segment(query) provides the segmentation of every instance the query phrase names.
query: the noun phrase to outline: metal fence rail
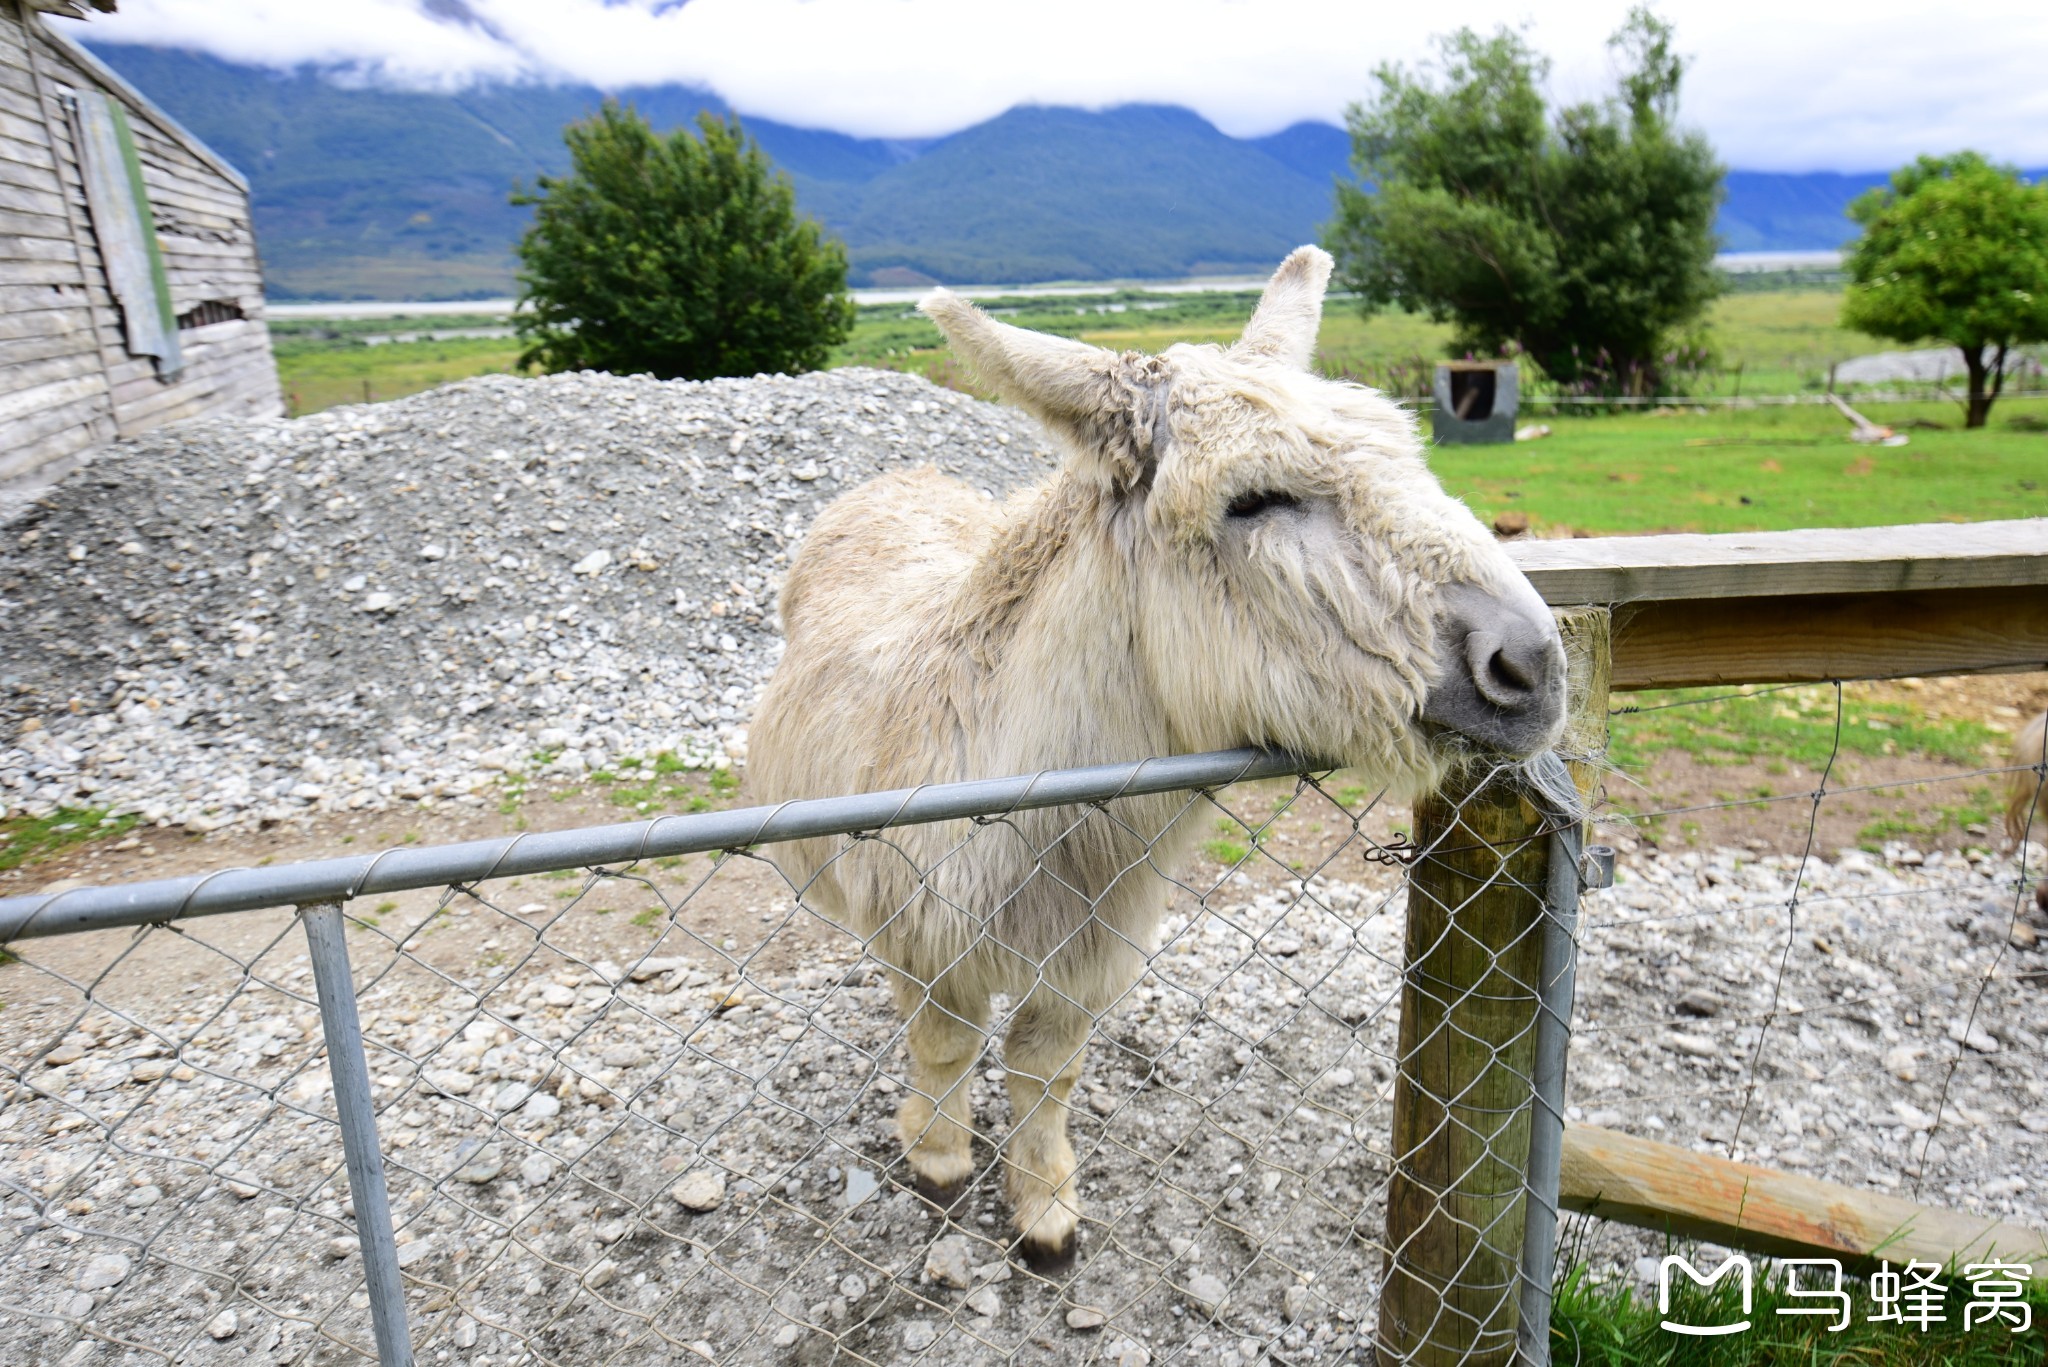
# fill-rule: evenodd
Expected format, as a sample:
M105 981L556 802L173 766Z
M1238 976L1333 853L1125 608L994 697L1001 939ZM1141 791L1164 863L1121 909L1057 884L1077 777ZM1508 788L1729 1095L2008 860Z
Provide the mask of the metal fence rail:
M1422 1277L1460 1237L1512 1242L1486 1338L1445 1306L1405 1328L1444 1361L1502 1361L1513 1352L1518 1304L1546 1317L1577 869L1551 859L1578 831L1568 812L1541 818L1499 850L1418 826L1383 799L1279 755L1238 751L726 812L0 901L0 935L21 957L0 984L0 1358L41 1362L185 1361L566 1363L1364 1361L1376 1334L1381 1284L1412 1261ZM899 982L869 944L817 914L777 861L781 841L830 835L841 859L908 859L907 827L943 823L945 854L920 868L921 881L983 840L1020 839L1019 813L1059 808L1035 876L1057 876L1059 845L1128 830L1126 799L1167 792L1206 839L1191 874L1144 855L1124 876L1159 881L1172 900L1140 974L1099 1018L1066 1106L1085 1221L1074 1265L1041 1269L1017 1258L1006 1175L1032 1108L1061 1104L1016 1054L1034 1000L997 999L957 1088L973 1092L974 1172L948 1212L918 1194L889 1113L919 1091ZM1529 1003L1483 1133L1455 1094L1389 1144L1434 1076L1414 1061L1445 1046L1505 988ZM1416 968L1435 953L1474 950L1457 919L1505 893L1533 912L1515 939L1540 948L1528 971L1446 991ZM1461 870L1434 945L1400 931L1416 876L1444 859ZM1450 1139L1492 1173L1483 1223L1425 1168ZM1470 789L1573 806L1559 772L1475 772ZM1431 1227L1387 1233L1392 1189ZM1428 1029L1401 1022L1403 991L1438 1003Z
M1302 772L1311 766L1296 757L1248 749L795 802L772 807L665 816L645 821L419 849L401 846L366 856L308 862L272 869L230 869L199 876L0 899L0 945L27 938L420 889L564 869L742 848L755 844L843 834L1212 786Z

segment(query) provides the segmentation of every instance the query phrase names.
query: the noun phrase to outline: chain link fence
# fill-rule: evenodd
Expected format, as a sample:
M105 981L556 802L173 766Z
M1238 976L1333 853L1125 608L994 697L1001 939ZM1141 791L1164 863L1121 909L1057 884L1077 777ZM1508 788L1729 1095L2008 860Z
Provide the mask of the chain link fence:
M1367 1361L1389 1263L1388 1204L1413 1208L1417 1249L1466 1243L1505 1253L1459 1337L1514 1324L1543 932L1527 968L1424 986L1436 1023L1402 1018L1403 954L1487 956L1454 914L1506 878L1545 894L1531 835L1503 857L1444 844L1472 884L1429 894L1438 945L1418 939L1415 824L1406 808L1290 761L1247 752L645 823L0 903L0 928L20 959L1 971L0 1356L23 1362L410 1360L476 1363ZM1082 1231L1068 1267L1020 1259L1006 1179L1027 1106L1059 1104L1040 1079L1006 1070L1028 1000L1001 1000L959 1085L974 1132L973 1170L948 1211L921 1193L905 1162L895 1113L917 1094L892 974L868 945L814 912L777 857L781 839L833 833L841 857L901 856L904 825L943 819L950 862L1020 833L1017 812L1057 804L1059 835L1034 876L1052 876L1057 844L1128 832L1119 800L1165 790L1201 838L1190 869L1139 859L1121 876L1159 881L1168 909L1138 975L1098 1019L1065 1109ZM1456 1093L1429 1101L1399 1062L1443 1043L1472 1000L1528 999L1483 1101ZM350 1119L351 1003L382 1177L343 1145ZM1470 1176L1441 1168L1449 1144L1490 1183L1479 1206L1432 1212L1437 1192ZM1394 1141L1397 1086L1433 1110ZM391 1244L377 1238L386 1187Z
M0 1358L23 1362L524 1363L1290 1363L1543 1361L1558 1223L1584 1194L1556 1184L1570 1121L2037 1226L2048 981L2034 928L2041 847L1997 836L2008 790L2039 774L1990 727L1914 722L1914 702L1825 685L1636 695L1612 716L1615 745L1595 840L1621 847L1610 892L1594 848L1580 849L1572 784L1559 767L1469 772L1412 806L1284 758L1244 752L754 809L0 902L0 1088ZM1058 813L1033 876L1056 876L1061 843L1132 835L1122 801L1165 792L1200 848L1186 864L1141 854L1120 876L1157 882L1167 910L1137 975L1097 1018L1064 1103L1081 1237L1066 1267L1019 1257L1012 1180L1033 1108L1063 1105L1013 1054L1027 1000L998 999L952 1094L920 1099L972 1125L972 1171L941 1209L906 1166L898 1113L919 1098L900 984L870 945L814 911L781 854L789 839L831 837L840 858L908 858L904 827L940 823L945 850L923 873L1025 832L1022 811ZM1563 1232L1575 1260L1623 1276L1661 1240L1600 1223ZM374 1145L343 1143L351 1115L374 1122Z
M1611 721L1615 767L1597 837L1622 847L1618 886L1587 900L1570 1117L1735 1159L2047 1229L2048 1197L2038 1176L2041 1136L2048 1133L2048 1090L2039 1065L2048 1052L2048 890L2039 730L2022 739L2026 719L2048 696L2037 674L1997 690L1930 679L1645 692L1617 701ZM2027 702L2029 708L1984 705L1989 695Z

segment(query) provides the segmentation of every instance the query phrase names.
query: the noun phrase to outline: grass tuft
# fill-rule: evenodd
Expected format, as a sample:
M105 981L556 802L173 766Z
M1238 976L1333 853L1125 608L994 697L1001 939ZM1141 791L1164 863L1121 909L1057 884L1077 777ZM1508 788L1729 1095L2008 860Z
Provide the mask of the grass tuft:
M138 824L140 818L134 814L111 816L105 808L85 809L61 808L48 816L36 818L23 817L0 821L0 872L44 860L66 849L93 841L124 836Z
M1640 773L1657 752L1677 749L1708 765L1795 763L1814 771L1825 765L1837 742L1835 690L1824 686L1732 692L1726 689L1655 690L1627 695L1628 708L1610 718L1609 759L1624 771ZM1840 747L1843 753L1870 756L1917 755L1973 768L1995 760L2008 738L1977 722L1959 719L1929 720L1906 703L1860 700L1851 693L1841 701Z

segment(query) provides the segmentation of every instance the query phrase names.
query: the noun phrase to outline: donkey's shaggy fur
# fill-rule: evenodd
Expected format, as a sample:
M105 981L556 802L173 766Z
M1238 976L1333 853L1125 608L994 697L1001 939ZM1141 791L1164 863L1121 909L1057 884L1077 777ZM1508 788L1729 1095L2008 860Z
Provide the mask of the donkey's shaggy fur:
M751 780L770 801L1258 744L1357 767L1384 781L1426 782L1436 771L1435 732L1425 720L1448 675L1504 728L1479 737L1520 754L1547 747L1560 724L1561 660L1546 610L1477 521L1426 470L1414 417L1375 392L1308 373L1330 258L1305 247L1282 264L1239 344L1122 355L1001 325L943 291L922 305L970 365L1047 425L1067 452L1059 474L1002 506L925 468L887 477L846 494L819 517L788 574L780 605L787 646L751 730ZM998 824L910 827L873 842L802 841L783 855L806 900L863 936L886 966L907 1023L913 1085L898 1113L908 1159L923 1186L950 1196L974 1171L967 1080L983 1050L992 994L1016 1001L1003 1052L1015 1117L1001 1156L1025 1253L1043 1257L1070 1252L1080 1210L1064 1116L1093 1020L1129 988L1152 944L1171 873L1197 834L1181 795L1122 799L1109 815L1065 809L1021 813ZM1519 663L1494 648L1474 612L1526 644ZM1528 685L1520 703L1498 705L1503 677Z

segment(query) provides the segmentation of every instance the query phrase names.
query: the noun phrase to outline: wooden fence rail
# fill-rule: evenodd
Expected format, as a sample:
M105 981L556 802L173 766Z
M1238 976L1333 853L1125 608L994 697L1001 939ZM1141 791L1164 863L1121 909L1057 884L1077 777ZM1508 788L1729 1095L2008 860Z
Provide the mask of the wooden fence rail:
M2048 518L1971 524L1930 524L1859 529L1713 535L1689 534L1511 543L1509 553L1552 605L1606 604L1613 609L1613 689L1624 690L1716 684L1767 683L2021 671L2048 668Z

